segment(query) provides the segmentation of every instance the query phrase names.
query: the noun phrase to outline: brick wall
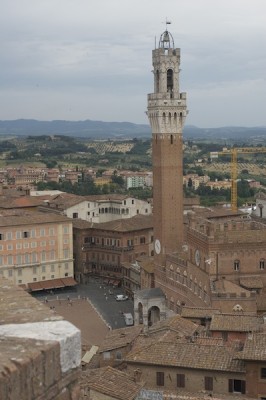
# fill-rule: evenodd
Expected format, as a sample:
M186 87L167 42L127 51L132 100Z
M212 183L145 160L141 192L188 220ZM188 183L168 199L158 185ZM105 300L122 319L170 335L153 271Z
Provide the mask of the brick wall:
M81 352L80 331L68 322L25 292L5 279L0 279L0 400L27 400L31 399L38 400L79 400L79 388L78 381L80 369Z

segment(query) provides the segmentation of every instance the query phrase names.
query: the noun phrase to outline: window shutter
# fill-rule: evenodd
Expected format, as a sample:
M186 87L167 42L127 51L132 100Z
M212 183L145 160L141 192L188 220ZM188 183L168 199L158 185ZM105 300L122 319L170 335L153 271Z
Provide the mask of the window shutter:
M183 387L181 388L185 387L185 375L183 374L178 374L176 375L177 379L177 387Z
M205 390L212 391L213 389L213 378L211 377L205 377Z

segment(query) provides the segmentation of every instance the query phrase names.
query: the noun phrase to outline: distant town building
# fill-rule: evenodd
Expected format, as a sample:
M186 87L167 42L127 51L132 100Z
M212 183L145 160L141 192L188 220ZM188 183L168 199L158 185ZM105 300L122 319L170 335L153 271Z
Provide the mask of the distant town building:
M149 202L124 195L116 194L101 195L79 196L64 193L54 197L54 198L47 200L44 205L44 210L57 213L61 213L71 218L79 218L92 223L102 223L119 219L127 219L139 214L142 215L151 215L152 211L151 205Z

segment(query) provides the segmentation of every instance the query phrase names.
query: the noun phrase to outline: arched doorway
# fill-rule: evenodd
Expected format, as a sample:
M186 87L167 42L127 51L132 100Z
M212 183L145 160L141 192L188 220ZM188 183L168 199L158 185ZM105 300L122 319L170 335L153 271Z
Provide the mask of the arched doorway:
M159 307L155 306L152 306L148 311L148 326L152 326L155 323L159 321L160 321L160 311Z

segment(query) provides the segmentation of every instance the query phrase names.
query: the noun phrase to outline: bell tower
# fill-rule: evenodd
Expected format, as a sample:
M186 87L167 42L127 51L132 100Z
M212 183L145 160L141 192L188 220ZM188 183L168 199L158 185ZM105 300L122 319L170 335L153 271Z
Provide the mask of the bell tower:
M186 93L180 93L179 86L180 60L180 48L175 48L173 38L170 32L166 29L160 37L159 44L152 52L152 57L154 80L154 93L148 95L148 109L147 113L152 131L153 188L153 196L154 206L153 210L154 218L154 227L155 265L163 265L166 254L175 252L182 246L183 238L183 146L182 131L187 113L186 102Z

